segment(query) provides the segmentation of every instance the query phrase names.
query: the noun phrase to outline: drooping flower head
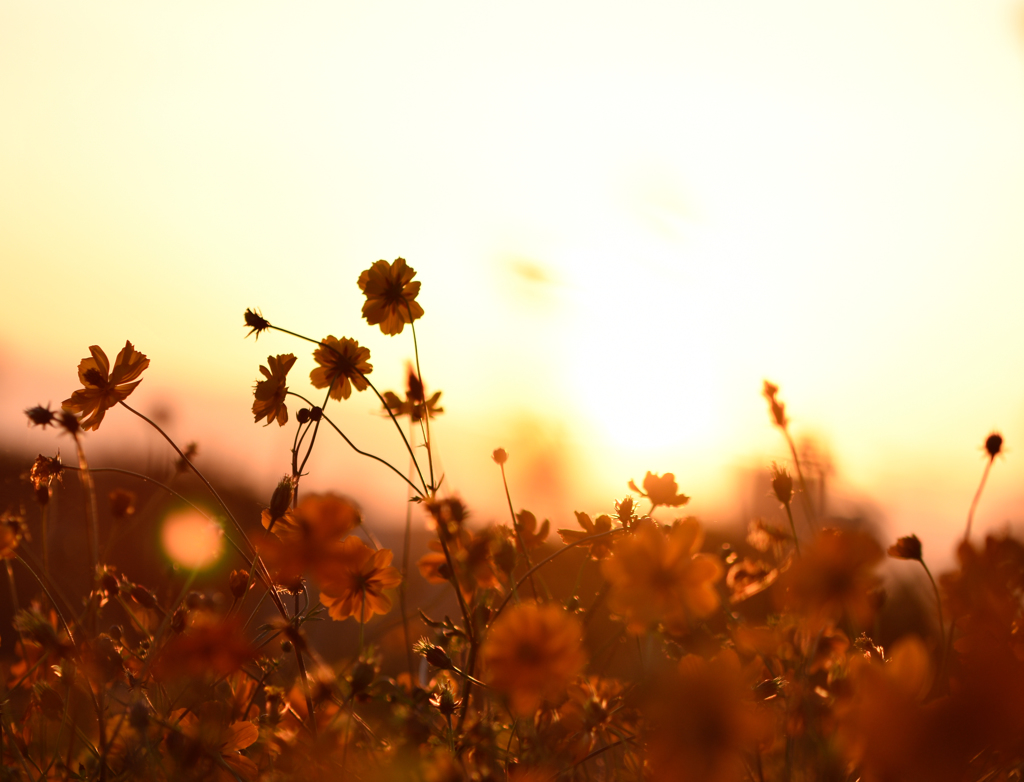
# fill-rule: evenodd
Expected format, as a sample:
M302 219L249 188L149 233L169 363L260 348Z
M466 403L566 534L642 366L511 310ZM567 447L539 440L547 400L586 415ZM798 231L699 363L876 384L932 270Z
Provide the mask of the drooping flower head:
M280 426L284 426L288 419L288 412L285 402L287 393L286 378L296 359L293 353L268 357L269 368L261 365L260 371L266 379L257 382L254 390L255 398L252 409L256 422L265 417L268 425L276 419Z
M420 282L411 282L416 273L403 258L398 258L392 263L382 260L377 261L360 275L358 283L367 298L362 311L363 315L370 325L379 325L383 334L392 335L401 333L405 325L423 316L424 312L421 306L415 301L420 289Z
M369 387L365 376L372 371L372 366L368 361L370 354L367 348L360 347L356 340L344 337L340 340L329 334L320 344L314 353L314 358L319 366L311 371L310 378L313 386L320 389L330 387L330 397L337 400L350 398L353 385L359 392Z
M112 372L107 356L99 346L90 346L91 357L81 360L78 369L79 378L84 387L74 392L70 398L62 402L62 407L69 412L82 414L83 418L80 423L82 430L97 429L108 409L127 398L140 382L139 377L151 362L144 354L135 350L132 344L126 340L125 346L117 355Z
M586 657L582 643L583 631L580 622L559 606L551 604L541 606L531 603L524 603L513 607L495 621L481 649L484 677L490 686L508 697L511 710L519 716L527 716L533 713L543 701L562 695L586 665Z

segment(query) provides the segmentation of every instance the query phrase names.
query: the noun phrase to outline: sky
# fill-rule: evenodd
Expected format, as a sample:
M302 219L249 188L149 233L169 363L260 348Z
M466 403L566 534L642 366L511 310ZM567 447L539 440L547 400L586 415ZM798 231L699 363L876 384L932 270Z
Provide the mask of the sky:
M25 407L66 399L77 386L75 366L96 343L112 357L127 339L153 361L133 399L237 481L271 490L288 466L292 430L253 424L251 388L269 354L296 353L291 388L306 393L312 346L279 334L243 340L242 312L257 306L270 321L311 337L351 336L370 349L378 387L400 390L412 347L409 332L389 338L362 321L358 274L378 259L406 258L422 283L417 331L423 375L446 409L433 429L440 471L482 520L503 520L504 492L490 452L503 445L514 503L570 527L572 510L605 511L648 471L675 473L697 516L733 520L747 503L749 473L789 456L760 395L763 378L779 384L798 438L813 438L832 459L837 507L870 508L894 535L916 532L937 551L950 551L984 466L983 440L1001 430L1008 450L994 467L975 523L982 531L1021 521L1024 425L1024 4L999 0L961 0L578 2L176 3L32 3L0 0L0 363L0 434L8 452L53 452L60 438L24 426ZM307 485L350 493L382 517L405 512L401 481L352 454L336 437L317 444ZM368 393L343 402L334 416L358 443L407 469L401 442ZM163 454L163 444L125 411L115 409L87 445L98 454Z

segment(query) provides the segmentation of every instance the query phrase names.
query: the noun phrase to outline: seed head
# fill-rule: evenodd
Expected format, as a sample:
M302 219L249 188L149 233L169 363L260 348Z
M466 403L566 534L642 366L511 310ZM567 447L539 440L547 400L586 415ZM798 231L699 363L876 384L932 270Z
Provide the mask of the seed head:
M244 313L245 326L251 328L246 337L255 334L257 342L260 334L270 327L270 323L264 319L259 311L248 308Z
M776 497L784 506L788 506L792 498L793 490L793 479L785 468L781 468L777 464L773 462L771 467L772 477L772 487Z
M991 459L993 459L1002 451L1003 439L999 433L993 432L987 438L985 442L985 448Z
M29 420L29 424L43 427L44 428L53 424L57 418L57 412L51 410L49 404L45 407L40 405L27 409L24 411Z

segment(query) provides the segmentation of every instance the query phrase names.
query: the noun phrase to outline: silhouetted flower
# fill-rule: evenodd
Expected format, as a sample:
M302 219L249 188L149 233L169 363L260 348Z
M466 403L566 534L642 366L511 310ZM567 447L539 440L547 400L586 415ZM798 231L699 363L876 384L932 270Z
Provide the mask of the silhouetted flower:
M339 340L329 334L321 343L314 353L314 358L319 366L310 373L311 384L318 389L330 387L330 397L337 400L350 398L353 385L360 392L369 386L365 376L372 371L372 366L368 361L370 354L367 348L360 347L357 341L344 337Z
M268 425L276 419L280 426L284 426L288 419L288 411L285 403L287 392L286 381L288 373L297 359L292 353L268 357L269 368L261 365L259 369L266 379L257 382L254 392L255 398L252 409L256 422L265 417Z
M888 548L887 552L889 556L899 559L922 561L922 547L921 542L916 535L907 536L899 538L896 543Z
M357 283L367 298L361 313L370 325L379 325L383 334L392 335L401 333L405 325L423 316L424 312L421 306L415 301L420 289L420 282L411 282L416 273L403 258L398 258L392 263L382 260L375 262L369 269L362 272Z
M91 357L81 360L78 369L79 378L85 388L76 391L61 404L65 410L83 415L80 426L86 430L99 428L107 409L127 398L141 381L137 379L150 363L148 358L134 349L131 343L126 341L125 346L117 355L112 372L107 357L103 350L97 346L90 346Z
M642 492L631 479L628 484L630 489L648 498L652 503L652 508L661 505L671 507L679 507L684 505L689 501L689 497L678 492L678 486L672 473L668 473L659 476L648 471L645 476L643 483L644 490Z
M518 523L518 530L524 545L527 549L532 549L542 544L548 536L550 524L546 518L539 528L538 527L536 518L533 513L527 510L523 510L515 516Z
M572 543L593 535L610 532L612 528L612 521L609 515L599 515L596 520L592 520L588 514L576 511L575 515L582 530L559 529L558 534L566 544ZM593 559L600 560L607 556L612 551L613 535L609 535L605 538L595 541L587 546ZM620 534L624 533L620 529Z

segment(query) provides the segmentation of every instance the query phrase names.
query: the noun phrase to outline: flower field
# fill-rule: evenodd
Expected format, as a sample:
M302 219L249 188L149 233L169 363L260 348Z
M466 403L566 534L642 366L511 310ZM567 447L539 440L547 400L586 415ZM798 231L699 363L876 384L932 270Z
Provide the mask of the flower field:
M358 277L367 335L309 337L253 308L243 313L248 338L278 331L309 347L316 366L307 378L292 376L296 354L269 355L250 394L239 388L257 424L293 428L292 448L279 456L283 477L257 512L240 514L195 464L195 451L167 436L154 416L132 405L131 394L158 366L128 340L113 357L95 344L77 368L81 386L56 409L40 405L25 410L29 423L54 433L54 452L24 466L34 501L1 507L0 543L13 619L0 632L12 652L0 661L1 780L463 780L536 782L562 780L769 782L788 780L1014 780L1024 773L1024 543L1009 535L972 536L972 521L990 471L1005 457L1001 435L987 435L977 494L964 502L964 531L951 572L931 574L927 543L913 534L885 541L863 525L826 515L818 479L800 457L779 387L765 380L766 417L792 458L767 470L777 513L750 520L746 535L730 539L684 511L696 487L666 471L623 477L621 497L607 508L579 508L572 523L545 520L514 503L517 488L504 471L516 457L496 444L491 459L504 484L509 514L502 524L482 526L438 470L430 423L444 412L440 391L428 392L419 363L416 322L425 316L415 271L402 258L374 263ZM304 485L310 455L326 437L339 438L393 480L396 499L408 508L396 545L362 513L358 485L311 493ZM171 478L90 464L89 453L107 415L136 415L162 435L177 467ZM372 443L354 443L332 413L355 394L372 394L410 457L407 470L378 456ZM163 501L181 509L181 524L164 526L172 567L129 576L110 556L118 541L136 534ZM90 578L84 586L55 565L48 546L56 520L52 508L78 485ZM411 338L412 362L404 390L376 388L369 339ZM922 573L930 591L921 598L883 590L878 570L886 556ZM440 601L408 587L414 578L444 591ZM187 477L205 497L209 513L179 487ZM231 565L211 578L206 569L221 558ZM149 487L155 500L140 502L140 486ZM324 642L326 626L344 645ZM119 484L100 492L100 475Z

